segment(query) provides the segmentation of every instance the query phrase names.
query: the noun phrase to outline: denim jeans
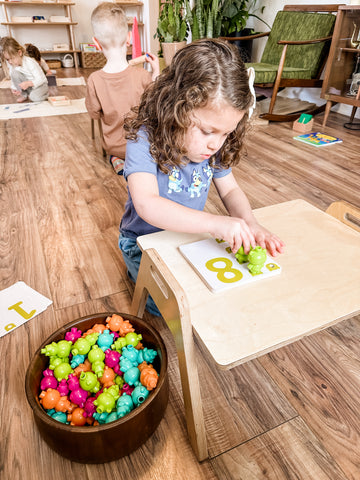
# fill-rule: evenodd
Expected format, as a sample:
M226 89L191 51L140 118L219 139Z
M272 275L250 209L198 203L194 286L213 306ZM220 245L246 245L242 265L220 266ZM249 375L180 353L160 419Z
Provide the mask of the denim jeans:
M127 273L130 279L135 283L136 283L138 272L139 270L142 253L136 242L136 239L125 237L120 234L119 239L119 247L122 252L123 258L128 270ZM161 316L161 315L153 299L149 295L146 305L146 310L150 313L157 316Z

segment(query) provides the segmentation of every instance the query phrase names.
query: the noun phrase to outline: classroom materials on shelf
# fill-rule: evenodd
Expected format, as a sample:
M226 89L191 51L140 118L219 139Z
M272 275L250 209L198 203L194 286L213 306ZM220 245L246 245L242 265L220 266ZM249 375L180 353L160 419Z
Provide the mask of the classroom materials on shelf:
M69 49L69 44L65 43L57 43L53 44L53 50L56 51L68 51Z
M320 132L312 132L314 133L309 133L293 137L294 139L314 146L318 147L330 145L337 143L341 143L342 141L340 138L331 136Z
M80 43L80 50L86 52L96 52L97 50L96 45L92 43Z
M51 105L56 106L64 106L69 105L71 104L71 100L68 97L64 96L50 96L52 97L48 97L48 100Z
M301 114L298 120L294 121L292 126L293 130L305 134L303 133L308 133L312 131L314 121L312 115L308 114Z
M250 272L248 266L249 265L248 258L239 259L232 253L228 243L223 241L210 238L179 246L179 249L182 254L191 265L211 291L215 293L227 289L246 284L277 275L281 273L281 266L271 257L265 253L263 260L263 266L258 273Z

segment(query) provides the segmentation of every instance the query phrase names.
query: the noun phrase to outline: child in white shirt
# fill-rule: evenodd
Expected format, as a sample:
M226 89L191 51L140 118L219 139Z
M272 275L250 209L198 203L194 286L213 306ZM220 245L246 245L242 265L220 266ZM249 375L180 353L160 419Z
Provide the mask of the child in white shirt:
M46 100L49 94L48 89L48 83L45 75L39 64L36 61L25 54L25 48L21 45L12 37L6 37L1 40L1 57L8 63L12 92L17 98L18 103L24 102L28 99L34 102Z

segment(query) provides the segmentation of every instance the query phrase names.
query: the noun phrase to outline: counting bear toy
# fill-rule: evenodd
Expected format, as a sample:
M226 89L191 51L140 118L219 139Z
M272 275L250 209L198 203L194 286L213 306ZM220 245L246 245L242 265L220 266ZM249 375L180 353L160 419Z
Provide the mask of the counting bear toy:
M43 407L50 416L60 422L79 426L109 423L123 417L145 401L151 390L156 388L158 380L158 372L153 368L152 363L157 355L155 350L144 347L141 342L142 336L136 333L128 320L124 320L120 315L114 314L106 319L106 325L96 324L85 332L75 328L66 333L64 340L46 345L40 352L49 357L49 366L43 373L41 381L39 399Z
M238 262L242 264L248 262L248 268L249 272L253 275L257 275L261 273L261 270L265 263L266 259L266 250L259 246L254 247L256 248L251 248L248 254L244 254L244 250L242 245L235 255Z

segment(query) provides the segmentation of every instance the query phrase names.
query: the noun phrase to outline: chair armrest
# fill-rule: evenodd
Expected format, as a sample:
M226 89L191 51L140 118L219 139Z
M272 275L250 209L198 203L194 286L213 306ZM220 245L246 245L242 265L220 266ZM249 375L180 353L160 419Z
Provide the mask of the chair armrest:
M317 39L314 39L302 41L291 41L281 40L277 42L280 45L302 45L319 43L331 40L332 38L332 36L329 36L321 38Z
M256 38L259 38L267 36L271 33L269 32L264 32L260 33L246 36L236 37L224 37L222 36L218 39L231 41L244 40L252 40Z

